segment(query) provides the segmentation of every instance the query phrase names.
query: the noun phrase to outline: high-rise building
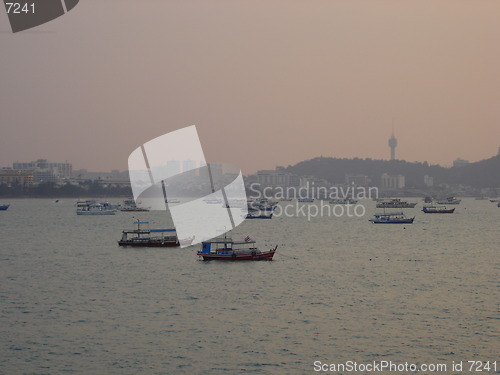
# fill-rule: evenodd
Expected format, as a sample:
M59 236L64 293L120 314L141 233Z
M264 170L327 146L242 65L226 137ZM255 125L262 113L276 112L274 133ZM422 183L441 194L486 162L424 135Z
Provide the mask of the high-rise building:
M401 189L405 187L405 176L403 175L388 175L387 173L383 173L381 177L381 188L390 189Z
M26 163L27 162L17 162L13 163L13 169L20 170L29 170L33 172L34 180L35 183L46 182L58 182L62 180L71 178L72 170L72 164L66 162L62 163L50 162L45 159L38 159L38 160Z
M388 142L388 144L390 148L390 160L395 160L395 151L397 144L397 140L395 136L394 135L394 131Z

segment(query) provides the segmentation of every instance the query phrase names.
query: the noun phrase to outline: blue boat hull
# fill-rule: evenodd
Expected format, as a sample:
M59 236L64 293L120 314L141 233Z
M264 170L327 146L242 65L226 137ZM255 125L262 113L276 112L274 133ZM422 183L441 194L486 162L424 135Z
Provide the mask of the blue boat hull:
M10 206L11 205L0 205L0 211L6 211Z

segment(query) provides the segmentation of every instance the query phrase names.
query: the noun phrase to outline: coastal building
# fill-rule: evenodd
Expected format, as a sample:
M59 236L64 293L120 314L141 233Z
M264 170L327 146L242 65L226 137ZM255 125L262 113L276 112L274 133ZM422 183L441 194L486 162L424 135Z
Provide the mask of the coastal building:
M370 180L368 176L364 175L352 175L346 174L345 179L346 185L349 186L361 186L365 187L369 186L370 182Z
M257 171L257 182L260 184L261 188L270 187L274 188L277 187L290 187L294 186L298 187L301 183L299 177L285 171L285 167L278 167L274 170L261 170Z
M433 177L432 176L424 175L424 183L426 187L433 187L434 183Z
M2 168L4 169L0 169L0 185L4 184L10 187L15 186L29 187L33 185L33 172L30 170L22 170L6 168Z
M383 173L381 177L381 188L386 189L401 189L405 187L405 176L403 175L390 175L386 173Z
M13 163L13 169L15 170L32 171L34 182L35 184L43 182L60 182L65 179L70 179L72 174L72 164L67 162L62 163L56 162L50 162L45 159L37 159L39 160L28 162L17 162Z

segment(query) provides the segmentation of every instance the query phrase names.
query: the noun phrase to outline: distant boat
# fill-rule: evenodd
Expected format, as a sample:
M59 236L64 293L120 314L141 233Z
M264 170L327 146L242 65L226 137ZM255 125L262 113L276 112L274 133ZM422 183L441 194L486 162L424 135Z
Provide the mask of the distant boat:
M222 200L217 198L207 198L202 200L204 201L204 202L208 204L222 204Z
M120 211L125 212L148 212L149 210L148 208L138 207L136 204L135 200L131 199L124 201L124 205L120 208Z
M372 222L374 224L412 224L414 220L414 217L410 218L407 218L404 213L400 212L401 213L391 213L375 214L373 218L368 221Z
M202 242L202 249L196 254L206 260L244 261L249 261L272 260L278 246L275 246L274 248L267 251L260 251L255 245L256 242L247 236L243 241L234 241L230 238L224 237L213 238L212 240Z
M331 204L345 205L350 204L355 204L359 201L351 198L347 198L345 199L334 199L329 202Z
M254 211L258 210L263 211L272 211L277 208L278 202L276 201L269 201L269 200L265 198L260 198L262 199L256 199L248 202L248 203L247 207L249 211Z
M395 198L392 199L379 201L376 206L378 208L413 208L415 207L417 203L413 203L405 201L401 201L401 199Z
M234 199L232 200L228 200L228 204L224 203L223 202L223 207L228 208L242 208L247 207L248 204L246 199Z
M133 230L122 230L122 237L118 242L118 246L145 247L173 247L180 246L180 243L175 233L175 229L145 229L141 228L141 225L148 225L150 222L142 222L138 220L133 223L137 225L137 229ZM190 239L189 245L191 244L194 238Z
M460 204L461 200L454 197L447 197L449 198L438 200L437 199L437 204L451 205L450 204L456 205Z
M87 201L83 202L78 202L77 205L78 207L76 211L77 215L115 215L116 209L110 207L102 204L96 203L93 201Z
M0 211L5 211L11 206L8 204L4 205L0 205Z
M448 209L447 210L446 206L424 206L422 210L425 213L437 213L441 214L446 213L454 213L455 209L456 208Z
M174 204L180 203L180 200L176 198L169 198L165 200L165 203L169 204L173 204L176 203Z
M250 213L246 215L246 219L272 219L273 215L272 211L270 214L258 214L260 215L252 214Z
M315 201L315 199L313 198L298 198L298 202L307 203L311 203Z
M500 200L498 199L490 199L490 202L495 203L496 202L500 202Z

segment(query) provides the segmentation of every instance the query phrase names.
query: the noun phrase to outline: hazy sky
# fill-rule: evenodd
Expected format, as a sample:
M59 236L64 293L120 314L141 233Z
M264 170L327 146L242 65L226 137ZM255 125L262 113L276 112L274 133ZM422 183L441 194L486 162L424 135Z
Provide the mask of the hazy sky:
M74 167L95 170L126 169L128 155L141 144L164 133L193 124L197 125L207 161L223 161L241 166L244 173L291 164L317 156L389 158L388 142L393 122L398 140L397 158L449 165L457 157L475 161L495 155L500 145L500 1L420 0L273 1L149 0L81 0L79 5L63 17L30 31L12 34L5 11L0 11L0 166L10 166L13 161L29 161L39 158L72 162Z

